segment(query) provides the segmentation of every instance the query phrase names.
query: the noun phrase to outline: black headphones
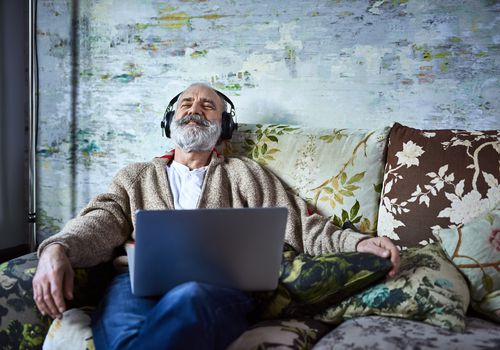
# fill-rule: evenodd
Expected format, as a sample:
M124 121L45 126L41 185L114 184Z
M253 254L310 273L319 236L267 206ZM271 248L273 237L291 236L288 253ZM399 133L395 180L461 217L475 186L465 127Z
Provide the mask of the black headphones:
M231 139L233 131L237 130L238 124L232 119L235 115L235 109L234 105L230 99L225 95L219 91L213 90L228 103L231 107L230 112L224 111L222 113L221 132L220 139L225 140ZM174 105L177 101L179 97L183 92L181 92L171 99L164 114L163 119L161 122L162 134L164 133L166 137L170 138L170 126L175 114Z

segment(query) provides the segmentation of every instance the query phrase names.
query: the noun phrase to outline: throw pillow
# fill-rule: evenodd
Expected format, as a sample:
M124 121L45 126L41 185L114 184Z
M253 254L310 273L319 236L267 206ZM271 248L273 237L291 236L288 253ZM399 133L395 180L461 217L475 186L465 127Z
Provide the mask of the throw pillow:
M234 134L232 140L221 145L220 150L226 155L248 156L273 172L293 192L308 202L311 210L331 219L340 228L343 222L349 220L362 232L375 234L384 163L384 153L389 127L372 130L359 130L333 129L294 126L279 124L248 125L240 124L238 132Z
M316 342L325 334L330 330L330 326L318 321L310 319L280 319L278 320L269 320L258 323L252 326L235 340L228 348L228 350L250 350L263 349L300 350L311 349Z
M93 307L84 307L66 310L61 319L54 319L50 327L43 344L43 350L67 350L65 349L79 350L96 349L93 340L91 324L91 315L94 309Z
M387 259L376 256L372 254L355 252L326 254L315 256L295 252L290 246L286 245L282 261L278 288L271 292L260 292L255 294L260 303L256 311L256 317L260 319L283 317L300 317L314 315L328 306L337 304L342 300L382 278L391 269L391 262Z
M500 323L500 206L494 210L479 218L464 225L441 230L436 233L443 248L455 264L470 282L472 306L477 311L485 314Z
M492 209L500 200L500 172L499 168L500 156L500 131L425 130L415 129L396 123L390 131L382 195L379 209L378 224L378 235L389 237L402 248L428 244L434 241L433 232L451 225L464 224Z
M398 274L393 278L373 286L345 300L341 304L329 308L314 318L316 319L335 324L341 323L343 320L361 316L374 315L399 317L424 322L456 331L463 331L465 327L465 315L469 302L470 295L467 283L461 274L448 259L438 244L431 244L421 248L411 248L401 253L401 265Z

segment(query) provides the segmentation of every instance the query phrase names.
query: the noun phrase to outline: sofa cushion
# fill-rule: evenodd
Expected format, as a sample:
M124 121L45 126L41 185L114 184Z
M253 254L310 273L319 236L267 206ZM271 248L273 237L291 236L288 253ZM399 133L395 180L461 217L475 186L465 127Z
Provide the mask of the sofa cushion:
M325 334L326 334L332 327L321 322L310 319L301 319L290 319L270 320L261 322L254 325L233 342L228 348L228 350L243 350L266 349L290 349L305 350L309 349Z
M329 217L340 227L344 221L351 220L362 232L375 233L384 162L384 153L389 127L372 130L358 130L310 128L271 124L263 125L241 125L231 141L223 144L220 149L224 154L245 155L265 166L280 178L290 190L307 200L311 209Z
M37 310L33 299L32 290L32 279L35 272L38 261L35 252L27 255L11 260L0 265L0 343L6 349L24 349L39 348L42 344L51 321L50 317L44 317Z
M420 321L457 331L463 331L465 326L464 321L470 297L467 283L462 275L449 260L438 244L433 244L420 248L411 248L403 252L401 256L401 265L398 274L393 278L377 284L343 301L340 305L329 308L314 318L326 322L339 323L346 319L362 316L373 315L391 316Z
M466 318L466 330L462 333L448 330L419 322L388 317L372 316L367 316L346 321L326 335L314 346L313 350L361 349L408 350L418 349L422 350L451 349L465 349L469 350L490 349L498 349L500 344L500 326L479 318L471 317Z
M500 159L500 131L423 130L414 129L396 123L390 131L382 195L378 220L378 235L390 237L402 248L434 242L432 232L453 225L464 224L493 208L500 200L500 189L499 185L500 175L499 165Z
M260 292L255 294L257 299L261 301L256 312L258 319L311 316L318 313L326 307L337 304L344 299L352 295L385 276L392 266L389 260L372 254L355 252L325 254L317 256L312 256L294 251L291 247L285 245L281 266L278 288L272 292Z
M76 350L96 349L93 341L91 323L91 315L94 309L93 307L85 307L83 308L75 308L66 310L61 319L54 319L50 327L44 342L43 345L43 350L65 350L69 349Z
M0 265L0 344L6 349L35 349L40 348L51 323L50 317L42 315L37 309L33 299L32 288L32 281L38 261L36 253L31 253L4 263ZM75 269L74 293L74 299L67 303L69 308L95 304L102 294L113 272L112 264L103 264L89 269Z
M298 349L303 350L310 349L312 345L332 328L328 325L318 321L310 319L281 319L260 322L252 326L230 345L228 349L234 350L257 349L267 348L279 346L282 349ZM90 349L95 349L92 336L91 319L92 308L77 308L65 311L62 318L53 320L43 346L43 350Z
M455 264L466 277L470 283L472 305L477 311L485 314L500 323L500 206L492 211L466 224L437 231L437 235L443 248Z

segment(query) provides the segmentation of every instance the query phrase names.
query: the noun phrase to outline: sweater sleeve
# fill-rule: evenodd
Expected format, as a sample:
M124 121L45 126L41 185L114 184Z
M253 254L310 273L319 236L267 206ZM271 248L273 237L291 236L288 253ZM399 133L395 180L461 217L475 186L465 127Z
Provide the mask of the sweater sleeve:
M244 194L250 207L288 207L288 217L285 241L299 251L314 255L333 252L344 252L355 251L358 241L371 237L349 229L343 230L335 225L327 218L318 214L309 212L306 201L286 190L280 180L272 173L251 160L247 160L249 171L246 177L252 179L246 182L242 179Z
M53 243L62 244L73 266L78 267L90 267L111 259L115 248L121 245L130 237L132 230L132 224L129 195L127 189L127 183L130 177L126 167L116 175L111 184L107 193L101 194L92 199L81 211L77 217L69 221L59 233L48 238L41 243L38 249L39 257L44 248Z

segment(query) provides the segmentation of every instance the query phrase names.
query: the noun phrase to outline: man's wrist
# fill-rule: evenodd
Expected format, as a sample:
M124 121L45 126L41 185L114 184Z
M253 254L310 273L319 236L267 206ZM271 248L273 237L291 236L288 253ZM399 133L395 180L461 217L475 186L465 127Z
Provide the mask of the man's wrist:
M66 249L64 245L58 242L54 242L45 246L40 252L40 258L45 252L50 251L61 252L68 256Z

